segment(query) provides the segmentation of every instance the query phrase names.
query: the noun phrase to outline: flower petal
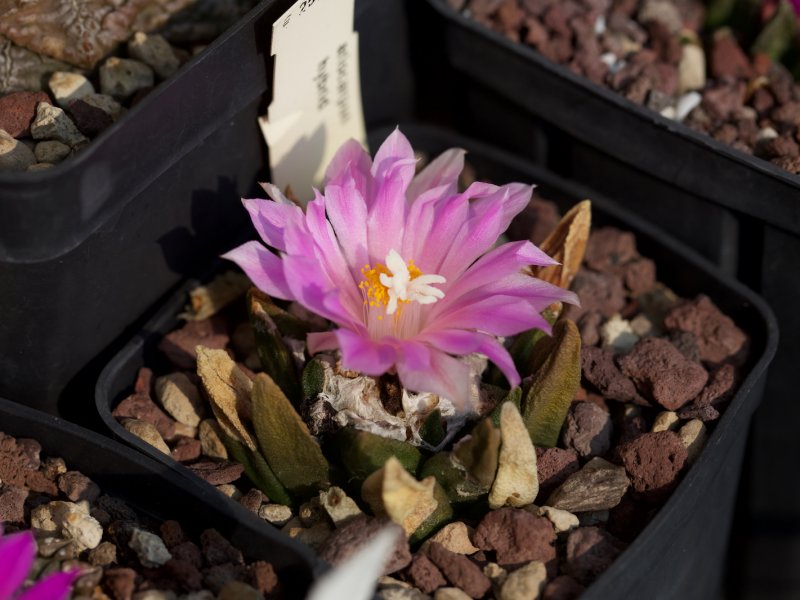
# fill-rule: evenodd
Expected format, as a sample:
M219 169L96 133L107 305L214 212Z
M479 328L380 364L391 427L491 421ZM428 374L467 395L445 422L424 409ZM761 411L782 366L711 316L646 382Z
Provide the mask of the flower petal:
M394 364L397 357L396 349L389 343L376 342L364 336L344 328L340 328L335 331L342 355L342 364L344 368L354 370L372 376L379 376L387 372Z
M511 336L530 329L537 328L550 331L550 324L525 299L511 296L492 295L465 306L460 306L442 313L434 320L428 322L427 328L434 332L443 329L467 329L486 332L496 336Z
M301 208L293 203L285 204L263 199L243 199L242 203L249 214L257 232L264 242L270 246L280 251L285 251L286 247L284 239L284 230L290 223L299 221L303 215Z
M325 189L325 204L327 215L332 225L343 254L350 267L359 269L368 262L367 228L363 225L367 222L367 208L364 197L358 189L355 180L352 175L352 168L348 168L345 175L336 179L342 183L336 184L330 183Z
M328 331L326 332L316 332L308 333L307 336L306 343L309 354L313 356L318 353L324 351L337 349L339 347L337 335L332 331Z
M422 335L418 339L427 343L434 347L450 354L462 356L474 353L482 354L486 356L500 368L512 387L519 385L520 378L510 354L496 338L482 333L463 330L440 330Z
M80 570L74 570L69 572L57 573L47 577L25 591L17 600L67 600L70 594L72 585L80 574Z
M453 148L447 150L438 156L416 175L409 186L406 196L409 200L413 201L426 191L435 188L444 187L449 190L449 194L455 194L457 190L458 178L464 167L464 158L466 151L459 148Z
M36 552L36 544L32 531L26 531L21 533L14 534L0 539L0 599L10 599L23 583L31 570Z
M348 169L350 175L354 178L356 187L364 198L371 197L373 178L371 173L372 161L369 155L358 141L354 139L350 139L343 144L336 153L327 167L324 180L325 185L340 178Z
M381 185L386 179L393 178L399 179L404 195L414 176L416 168L416 159L413 149L408 140L401 132L399 128L395 129L382 144L376 153L371 171L377 185Z
M389 250L401 248L406 222L407 201L406 200L404 183L400 176L392 175L376 183L377 189L375 197L369 209L369 216L366 224L368 233L370 263L383 262Z
M250 241L222 255L222 258L235 262L248 276L256 287L265 293L273 297L283 299L295 299L286 281L282 262L280 258L265 248L260 242Z
M401 343L401 357L396 366L399 378L405 388L418 392L427 392L436 394L451 401L458 409L465 410L469 404L470 373L469 367L463 362L445 353L434 348L429 349L430 361L428 368L418 369L413 368L416 362L403 360L405 356L416 355L415 345L423 345L416 342L405 341Z

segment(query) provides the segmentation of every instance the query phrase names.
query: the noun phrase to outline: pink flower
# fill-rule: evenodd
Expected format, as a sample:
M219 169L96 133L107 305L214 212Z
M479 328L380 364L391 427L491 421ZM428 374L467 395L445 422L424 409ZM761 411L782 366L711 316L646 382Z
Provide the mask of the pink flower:
M498 365L513 387L521 382L510 355L498 339L534 328L551 329L540 312L555 301L578 302L574 294L520 272L523 267L556 263L527 240L494 246L514 217L528 205L533 187L517 183L501 186L477 182L458 194L457 181L464 164L464 150L447 150L415 177L416 160L410 144L398 129L380 147L373 161L355 140L344 143L328 167L323 195L316 191L305 212L269 183L264 186L272 200L243 200L261 239L278 253L273 253L257 241L248 242L224 255L242 268L258 288L273 297L295 301L339 326L333 331L309 334L307 342L310 354L339 348L344 367L373 376L395 371L406 389L437 394L464 408L469 398L469 368L455 357L480 352Z
M66 600L69 596L72 583L80 575L78 571L58 573L49 576L22 592L20 590L30 572L36 553L36 543L32 532L27 531L3 537L3 529L0 523L0 600Z

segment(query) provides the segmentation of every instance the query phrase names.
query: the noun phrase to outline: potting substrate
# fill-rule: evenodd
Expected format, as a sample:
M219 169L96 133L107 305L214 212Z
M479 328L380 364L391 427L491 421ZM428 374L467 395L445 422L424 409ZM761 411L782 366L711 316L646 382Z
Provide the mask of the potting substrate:
M534 506L487 511L486 500L495 470L475 476L478 449L453 451L461 460L474 451L470 470L447 452L421 452L405 443L355 431L337 394L352 385L393 425L388 429L404 431L404 401L396 380L384 378L369 385L356 373L338 373L335 359L307 367L294 383L310 390L313 370L324 365L323 394L299 392L306 399L296 407L336 468L333 488L317 495L271 497L262 477L253 472L252 457L238 464L207 403L208 365L234 357L240 377L261 369L259 355L267 357L262 335L258 351L243 303L206 319L192 320L173 330L188 297L180 291L105 370L98 385L98 410L115 434L184 474L215 484L285 532L311 544L328 560L341 559L343 539L362 542L369 519L361 510L385 515L387 508L362 499L360 484L393 454L420 480L432 474L445 489L447 510L410 535L414 552L391 566L395 579L384 581L384 588L415 586L432 595L438 587L456 586L475 598L502 593L505 575L533 561L509 581L507 592L516 585L549 586L548 598L563 586L571 594L592 583L647 524L692 462L740 380L735 354L764 348L749 379L757 379L776 340L763 338L755 344L704 296L685 302L655 280L655 263L637 253L635 235L612 226L596 229L589 241L586 263L572 285L581 298L582 309L566 313L579 324L584 347L581 353L582 386L576 393L557 448L536 448L539 490ZM656 597L705 597L718 587L743 444L725 455L725 482L704 483L715 488L715 507L693 508L695 516L715 514L714 542L706 536L705 564L691 567L705 572L703 583L664 585L666 575L643 581L642 573L622 575L623 565L587 589L591 598L613 589L616 598L649 593ZM521 177L520 172L574 201L583 191L497 152L440 132L411 128L427 152L439 151L446 143L469 148L478 176ZM558 208L537 198L511 228L512 236L533 235L539 243L558 220ZM191 292L192 306L203 307L221 291L227 300L235 287L242 294L247 284L231 273ZM663 529L640 538L638 553L657 558L655 547L681 547L687 540L676 541ZM481 394L483 412L500 420L500 403L508 393L486 384ZM485 437L500 433L485 422L471 433L497 465ZM271 312L275 306L263 297L250 295L246 301L256 313ZM738 418L742 428L760 393L752 388ZM692 267L682 269L673 256L668 267L677 280L686 280ZM598 222L612 220L602 199L594 212ZM767 312L754 337L761 337L772 326ZM442 549L423 539L448 522L432 539L445 545ZM198 379L195 346L201 346L202 367ZM302 344L292 341L296 359L302 356ZM658 378L678 374L671 385ZM267 494L250 488L257 480ZM615 215L625 227L630 216ZM346 519L356 519L357 525L341 526ZM703 277L689 277L700 286ZM246 470L252 480L239 479Z

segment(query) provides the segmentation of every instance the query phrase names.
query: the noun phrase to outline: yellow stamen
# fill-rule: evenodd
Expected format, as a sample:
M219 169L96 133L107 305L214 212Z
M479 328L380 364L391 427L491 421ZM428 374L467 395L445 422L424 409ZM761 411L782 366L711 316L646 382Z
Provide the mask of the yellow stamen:
M390 300L388 290L389 289L380 282L380 274L392 275L391 271L384 265L380 263L376 263L374 267L367 264L360 270L364 278L359 284L359 288L366 293L363 304L372 307L387 306ZM415 265L413 260L408 260L408 267L409 274L412 281L423 274L421 270ZM399 300L398 302L402 304L408 304L411 300ZM378 316L379 321L383 319L383 316Z

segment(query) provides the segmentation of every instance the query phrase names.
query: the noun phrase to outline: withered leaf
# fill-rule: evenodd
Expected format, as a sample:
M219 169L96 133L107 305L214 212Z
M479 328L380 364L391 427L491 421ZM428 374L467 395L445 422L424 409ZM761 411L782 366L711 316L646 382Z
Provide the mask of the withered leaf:
M497 472L489 494L489 505L493 510L505 505L520 507L532 503L537 496L539 487L537 469L536 453L528 431L518 409L513 403L508 402L503 404L501 412L500 425L501 440Z
M245 294L252 285L248 277L244 274L233 271L229 271L216 277L208 284L196 287L189 292L190 302L185 311L180 317L187 320L200 320L209 318L214 315Z
M556 227L540 246L541 250L559 262L559 265L544 267L531 267L530 271L532 275L563 288L568 289L582 263L589 237L591 224L591 204L590 200L584 200L571 208L564 216Z

